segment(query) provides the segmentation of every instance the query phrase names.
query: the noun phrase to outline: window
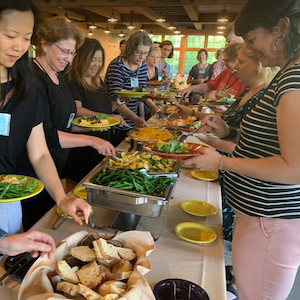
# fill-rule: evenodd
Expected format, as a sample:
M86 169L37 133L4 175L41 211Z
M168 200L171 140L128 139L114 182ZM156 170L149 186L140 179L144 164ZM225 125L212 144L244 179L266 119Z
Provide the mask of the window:
M153 42L157 42L161 43L162 41L162 35L152 35L151 38Z
M205 42L205 36L188 36L187 39L187 48L196 48L201 49L199 48L204 48Z
M171 77L173 77L177 75L178 71L179 59L180 55L180 51L176 51L175 49L174 54L172 59L166 59L166 61L169 65L170 63L171 69Z
M192 67L198 63L197 57L198 51L186 51L186 54L184 68L184 74L187 75L188 75Z
M208 36L207 48L212 48L216 49L223 48L225 47L225 43L226 41L225 37L221 36Z
M211 64L216 61L215 55L215 51L209 51L208 53L208 57L207 61L210 65Z
M181 40L181 36L177 35L165 35L165 36L164 40L168 40L172 42L174 48L180 48Z

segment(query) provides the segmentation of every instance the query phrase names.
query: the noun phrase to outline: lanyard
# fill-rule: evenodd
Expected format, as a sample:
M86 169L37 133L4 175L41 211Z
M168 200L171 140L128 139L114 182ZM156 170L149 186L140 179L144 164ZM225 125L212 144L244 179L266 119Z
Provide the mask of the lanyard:
M228 79L226 84L225 85L224 89L228 90L228 89L234 85L238 79L237 76L234 82L229 86L228 85L229 82L233 74L231 72L229 79Z

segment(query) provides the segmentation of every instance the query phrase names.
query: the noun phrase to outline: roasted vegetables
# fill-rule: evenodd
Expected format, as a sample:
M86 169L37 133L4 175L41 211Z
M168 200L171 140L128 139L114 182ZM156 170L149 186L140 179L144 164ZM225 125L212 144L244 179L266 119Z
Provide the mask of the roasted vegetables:
M189 147L187 143L183 143L178 141L179 140L172 140L169 142L159 142L154 145L151 145L149 146L151 150L164 153L181 154L188 154L189 152Z

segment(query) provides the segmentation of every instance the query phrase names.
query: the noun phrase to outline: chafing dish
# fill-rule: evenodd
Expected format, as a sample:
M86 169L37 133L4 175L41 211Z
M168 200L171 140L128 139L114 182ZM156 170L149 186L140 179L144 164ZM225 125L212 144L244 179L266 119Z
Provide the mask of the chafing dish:
M162 195L152 195L144 194L127 190L123 190L106 186L99 185L92 183L93 180L102 169L107 168L109 158L105 158L102 162L91 171L84 179L82 185L86 187L88 195L87 200L91 205L134 214L141 216L156 218L161 214L162 207L167 204L175 188L175 183L169 184ZM174 167L174 171L169 173L152 173L152 176L165 176L177 179L180 165L177 161Z
M130 137L130 145L129 151L135 150L139 151L143 151L143 147L144 145L156 141L142 141L136 138L133 138L132 136L132 132L136 130L138 130L138 128L135 128L131 130L126 134ZM169 130L173 136L174 140L175 139L182 134L182 132L175 129L169 128L165 130ZM164 140L167 141L169 140Z

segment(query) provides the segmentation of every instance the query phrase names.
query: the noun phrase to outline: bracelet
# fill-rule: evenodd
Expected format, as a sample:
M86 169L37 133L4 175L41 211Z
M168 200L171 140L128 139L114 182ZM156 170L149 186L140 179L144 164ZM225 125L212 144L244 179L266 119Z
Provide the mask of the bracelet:
M121 101L119 97L117 100L118 105L122 105L125 104L125 101Z
M237 128L233 127L230 126L230 131L228 135L223 138L224 139L229 140L233 139L237 136L238 132Z
M218 169L222 172L224 172L223 167L222 169L223 162L225 155L222 155L219 162L219 168Z

